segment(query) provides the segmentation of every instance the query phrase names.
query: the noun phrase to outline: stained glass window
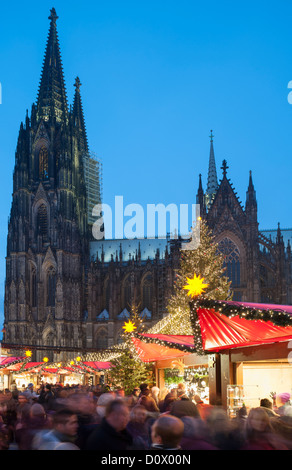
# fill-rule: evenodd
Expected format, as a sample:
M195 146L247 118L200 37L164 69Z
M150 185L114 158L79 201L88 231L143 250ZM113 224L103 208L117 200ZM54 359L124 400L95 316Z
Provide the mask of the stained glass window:
M240 286L240 253L238 248L232 240L226 237L218 243L218 247L219 251L224 255L225 259L224 264L227 267L226 274L232 284L232 287L236 287Z
M128 309L131 307L132 301L131 282L130 274L125 280L123 286L123 307Z
M142 286L142 309L147 308L151 311L152 309L152 275L150 274L144 278Z

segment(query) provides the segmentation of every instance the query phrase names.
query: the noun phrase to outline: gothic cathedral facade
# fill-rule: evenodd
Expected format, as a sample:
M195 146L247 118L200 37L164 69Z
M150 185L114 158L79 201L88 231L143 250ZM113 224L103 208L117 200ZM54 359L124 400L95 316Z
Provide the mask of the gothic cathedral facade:
M8 227L6 265L4 343L11 347L32 346L36 348L35 359L40 358L41 350L51 351L51 360L55 360L58 350L74 351L99 350L117 343L123 322L130 315L131 305L135 304L149 327L166 314L167 299L171 293L180 257L180 241L167 239L139 240L93 240L88 216L89 196L86 169L91 161L87 138L80 92L80 79L76 78L73 106L68 105L56 24L58 16L53 8L50 15L50 25L37 101L20 127L16 151L13 178L13 195ZM204 193L200 176L196 203L200 204L201 212L214 234L220 250L225 254L227 273L232 281L234 300L292 304L290 230L259 231L256 196L251 173L244 208L239 201L227 174L227 163L223 162L223 177L218 183L212 137L211 141L207 189ZM96 202L100 201L100 194L96 194Z

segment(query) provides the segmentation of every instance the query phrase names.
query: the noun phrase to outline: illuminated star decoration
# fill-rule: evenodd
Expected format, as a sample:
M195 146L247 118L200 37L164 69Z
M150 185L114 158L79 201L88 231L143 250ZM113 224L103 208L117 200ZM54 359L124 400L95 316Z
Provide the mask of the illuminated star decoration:
M28 350L25 352L25 356L29 358L30 357L32 356L32 352Z
M129 333L133 332L136 327L132 321L130 319L127 323L126 322L122 328L126 331L125 332Z
M187 277L187 280L188 284L182 287L190 292L186 294L192 297L198 296L202 294L205 289L210 284L205 284L204 282L204 278L201 278L199 274L197 277L195 273L193 278L192 279Z

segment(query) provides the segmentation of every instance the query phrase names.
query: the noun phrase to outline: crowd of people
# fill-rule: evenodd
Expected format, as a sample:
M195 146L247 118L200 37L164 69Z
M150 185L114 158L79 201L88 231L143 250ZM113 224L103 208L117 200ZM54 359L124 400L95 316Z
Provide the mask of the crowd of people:
M219 404L215 406L204 403L198 395L189 397L183 383L171 390L161 390L157 387L150 388L148 384L143 383L136 387L128 396L121 387L113 390L108 385L86 386L68 386L45 384L35 391L32 383L25 390L9 389L0 392L0 450L95 450L100 451L161 450L292 450L292 407L289 394L283 392L280 396L277 408L269 398L262 398L258 407L248 410L243 406L233 418L229 417L225 409Z

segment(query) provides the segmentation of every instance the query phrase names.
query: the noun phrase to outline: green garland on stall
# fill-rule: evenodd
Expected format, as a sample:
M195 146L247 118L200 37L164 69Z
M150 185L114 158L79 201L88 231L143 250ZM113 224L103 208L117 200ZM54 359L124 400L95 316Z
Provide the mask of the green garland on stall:
M197 314L197 310L202 308L213 309L217 312L230 318L237 316L242 319L251 320L260 320L266 322L270 321L277 326L283 327L292 326L292 315L285 311L279 308L274 310L270 309L257 309L252 306L243 305L239 303L230 304L225 301L216 301L200 297L190 302L190 318L192 327L194 334L194 343L196 346L196 350L197 354L202 355L206 354L203 348L201 329L199 319Z
M134 332L132 336L144 342L149 343L156 344L170 348L177 349L184 352L195 352L196 348L193 346L188 346L170 342L166 340L162 340L157 338L150 338Z
M199 299L193 300L190 304L191 310L199 308L204 308L213 309L222 314L230 318L234 316L238 316L240 318L244 318L247 320L261 320L266 322L271 321L275 325L283 327L290 326L292 325L292 315L287 312L283 309L278 308L274 309L257 309L252 306L243 305L239 303L230 304L225 301L216 301L204 298Z

